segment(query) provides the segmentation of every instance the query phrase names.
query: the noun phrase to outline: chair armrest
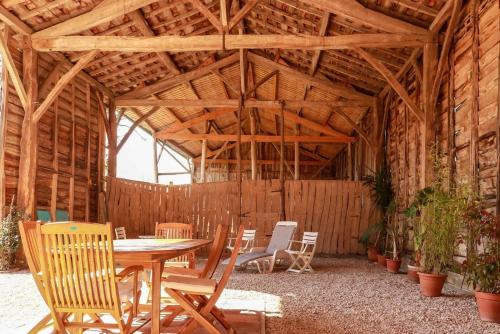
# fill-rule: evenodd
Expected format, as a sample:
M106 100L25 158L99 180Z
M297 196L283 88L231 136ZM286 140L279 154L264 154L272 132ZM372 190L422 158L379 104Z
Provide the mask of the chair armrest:
M138 275L139 273L140 272L144 270L143 266L137 265L133 265L135 266L131 266L127 267L124 269L118 274L116 276L117 281L121 281L133 275Z

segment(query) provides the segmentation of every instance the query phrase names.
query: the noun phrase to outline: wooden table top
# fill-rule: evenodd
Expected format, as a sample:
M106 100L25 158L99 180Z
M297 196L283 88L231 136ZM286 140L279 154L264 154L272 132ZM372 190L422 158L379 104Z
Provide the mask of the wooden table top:
M123 240L113 240L113 249L115 254L119 255L125 253L157 254L174 253L185 253L213 243L211 239L125 239Z

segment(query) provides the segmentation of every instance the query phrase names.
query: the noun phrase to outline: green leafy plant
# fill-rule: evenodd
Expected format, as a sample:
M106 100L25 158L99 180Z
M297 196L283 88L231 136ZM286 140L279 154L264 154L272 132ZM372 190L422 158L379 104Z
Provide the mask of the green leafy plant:
M421 250L424 242L425 230L421 220L420 215L423 209L428 201L428 197L434 192L434 189L430 187L427 187L417 192L415 199L410 205L404 212L405 217L408 219L408 223L411 223L412 227L412 239L414 255L414 263L416 266L420 266L421 258Z
M479 200L474 200L469 203L464 217L466 228L460 242L466 243L467 251L467 256L462 265L462 270L465 276L466 282L476 289L482 292L500 294L500 221L490 213L481 209L481 204Z
M388 243L387 247L391 250L387 252L390 253L393 260L400 260L400 257L403 250L404 249L405 239L404 235L406 230L406 221L397 218L397 211L396 204L393 200L388 208L386 213L387 219L387 229Z
M371 239L375 234L375 239L372 244L380 250L382 255L385 251L385 247L387 240L387 223L389 219L388 212L389 207L394 200L394 190L393 190L391 173L386 163L384 163L378 170L371 175L366 176L363 183L370 189L371 196L375 203L381 214L380 220L375 224L370 225L362 234L359 241L367 247L369 244Z
M433 163L434 179L433 185L422 194L421 203L419 207L420 224L419 228L420 236L423 240L420 246L422 256L421 265L425 273L444 274L453 264L453 256L457 243L463 220L463 216L468 202L469 194L466 187L462 185L451 186L449 180L449 167L443 164L444 156L438 153L434 150L433 154L434 159Z
M8 215L1 220L0 227L0 270L8 270L14 261L16 252L19 247L20 242L20 238L18 226L18 222L27 218L27 217L23 210L19 210L14 203L14 198L13 196L9 209Z

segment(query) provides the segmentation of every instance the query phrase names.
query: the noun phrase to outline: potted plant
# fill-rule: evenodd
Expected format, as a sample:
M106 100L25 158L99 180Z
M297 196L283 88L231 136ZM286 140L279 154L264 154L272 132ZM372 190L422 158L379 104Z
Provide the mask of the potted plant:
M400 232L404 233L405 229L402 222L396 215L396 205L393 201L387 210L388 216L387 233L389 242L390 252L391 256L386 258L386 262L387 270L391 273L398 273L401 265L401 252L403 248L404 238L400 238Z
M421 264L421 249L423 244L425 232L420 219L420 214L427 200L427 195L433 191L433 188L427 187L417 192L415 199L404 212L405 216L411 224L411 239L413 247L413 258L407 266L407 275L410 280L419 283L419 279L418 272L422 271Z
M443 287L447 277L447 271L452 266L453 257L462 223L464 211L468 202L466 188L461 186L453 186L448 180L449 171L442 163L445 159L441 154L433 154L434 158L434 172L435 178L432 187L426 191L426 197L424 202L421 206L420 217L420 224L425 233L424 241L421 247L421 251L422 257L421 261L422 271L418 273L420 282L420 287L421 293L425 296L433 297L440 296Z
M20 244L20 237L18 227L18 222L26 218L25 214L22 210L18 210L14 203L14 198L13 196L9 209L8 215L1 220L0 225L0 271L4 271L9 270L14 262L16 252Z
M464 239L467 249L467 256L462 266L466 281L469 284L474 288L476 301L478 307L480 319L484 321L488 321L500 323L500 222L496 217L480 208L479 201L474 201L468 208L465 222L466 226Z
M366 176L363 183L370 188L372 198L374 201L381 214L381 218L378 223L370 226L363 234L360 240L368 245L371 236L376 233L375 243L368 247L369 257L372 261L376 261L385 267L386 266L384 250L386 241L386 237L385 233L388 219L387 214L389 208L394 197L394 193L392 185L392 179L390 170L385 162L376 172L371 175Z

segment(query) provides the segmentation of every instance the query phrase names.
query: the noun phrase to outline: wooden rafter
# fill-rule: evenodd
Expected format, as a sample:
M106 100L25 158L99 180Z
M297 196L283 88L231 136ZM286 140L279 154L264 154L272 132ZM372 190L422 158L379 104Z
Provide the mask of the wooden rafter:
M316 72L321 55L321 50L316 50L313 55L311 63L311 67L309 71L309 75L314 75ZM325 13L320 22L319 36L325 36L326 32L327 31L330 19L330 15L329 13Z
M373 150L375 146L369 135L345 113L337 108L333 108L332 111L344 119L358 134L368 145L372 150Z
M392 87L418 119L422 122L424 121L424 117L423 113L409 95L406 90L403 86L389 70L378 60L370 54L364 50L360 48L356 48L355 51L367 61L371 65L378 70L381 75L385 78Z
M202 115L191 119L184 122L176 122L166 128L161 130L155 134L155 136L170 133L174 133L186 129L190 128L194 126L203 122L215 119L223 115L230 113L234 113L235 109L221 109L223 110L218 110L208 113Z
M33 33L32 37L60 36L74 34L87 29L112 20L157 1L158 0L105 0L96 7L93 10L69 19L40 31Z
M237 141L237 135L227 134L196 134L174 133L160 135L157 138L165 140L174 140L199 141L203 140L216 141ZM352 137L340 136L303 136L285 135L284 138L285 142L297 142L320 143L344 143L353 142L356 140ZM281 136L271 135L241 135L241 142L251 142L252 140L258 142L263 142L276 143L281 141Z
M395 77L398 81L403 75L405 73L412 67L412 65L422 53L422 49L418 48L416 48L411 54L404 64L395 76ZM384 88L379 94L380 98L384 98L390 90L392 85L388 84L384 87Z
M45 99L37 109L34 114L33 121L38 122L48 109L52 103L59 94L66 86L80 71L89 62L95 57L98 52L97 49L93 51L89 52L83 57L66 73L60 78L53 88L49 93Z
M372 10L365 7L355 0L331 1L333 0L309 0L308 3L319 8L353 20L359 21L375 28L390 32L426 34L427 32L425 29Z
M241 22L244 17L256 6L259 0L250 0L233 16L234 17L230 20L228 29L229 31Z
M4 41L3 38L0 38L0 53L4 62L13 84L21 103L24 110L26 111L28 106L28 97L22 81L15 65L14 61L8 48L7 41Z
M453 1L447 1L435 17L433 21L429 27L429 32L433 34L438 33L439 31L443 26L451 15L452 5L453 7Z
M221 23L217 17L211 12L209 8L208 9L202 1L203 0L190 0L190 1L194 7L198 9L210 22L213 26L217 28L217 29L221 34L223 31L223 27Z
M209 164L215 163L224 164L237 164L237 159L211 159ZM304 160L299 164L306 166L320 166L324 164L324 161L310 160ZM255 163L262 165L275 165L277 160L256 160ZM285 165L287 166L290 173L292 173L290 166L295 161L284 161ZM241 160L241 164L249 165L253 162L250 160ZM196 163L200 163L200 159L196 158L195 157L194 162Z
M148 86L142 87L121 96L120 98L139 98L167 90L181 84L184 84L190 81L204 76L212 72L213 70L234 64L238 61L239 57L237 53L234 54L207 66L200 67L194 70L176 76L171 78L160 80Z
M255 93L258 88L265 83L271 78L279 73L279 70L275 70L269 73L256 83L255 82L254 86L245 92L245 98L247 98L253 94L254 93Z
M4 6L0 5L0 21L4 22L15 31L18 33L25 35L29 35L32 33L32 29L25 23L23 21L13 14L7 9Z
M268 35L213 35L191 36L170 36L170 35L151 37L107 36L71 36L39 37L33 38L33 47L38 51L44 52L57 51L68 52L98 50L110 52L114 51L127 52L184 52L252 49L272 49L333 50L351 49L355 47L376 48L422 47L429 39L427 34L405 34L399 33L387 34L360 34L329 36Z
M117 153L119 153L121 149L137 127L138 126L145 120L147 119L159 110L161 109L159 108L153 108L148 112L143 115L132 124L127 132L123 137L117 147Z

